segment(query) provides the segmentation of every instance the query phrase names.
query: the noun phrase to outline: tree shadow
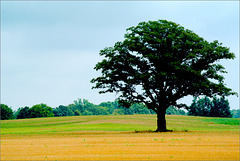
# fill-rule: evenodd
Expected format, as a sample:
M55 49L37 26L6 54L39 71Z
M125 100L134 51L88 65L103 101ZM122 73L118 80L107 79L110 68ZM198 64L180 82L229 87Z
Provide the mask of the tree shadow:
M163 132L159 131L147 130L135 130L135 133L161 133L174 132L188 132L190 131L186 129L180 130L172 130L168 129L165 131L161 131Z

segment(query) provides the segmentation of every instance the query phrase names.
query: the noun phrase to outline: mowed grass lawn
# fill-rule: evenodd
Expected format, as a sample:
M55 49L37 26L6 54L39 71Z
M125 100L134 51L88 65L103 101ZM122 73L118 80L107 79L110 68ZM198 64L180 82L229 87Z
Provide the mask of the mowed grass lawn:
M156 115L118 115L116 116L81 116L65 117L43 118L15 120L9 120L1 121L1 159L4 160L134 160L226 160L239 160L239 119L227 118L214 118L186 116L174 116L170 115L166 117L167 121L167 128L174 132L160 133L147 132L156 130Z

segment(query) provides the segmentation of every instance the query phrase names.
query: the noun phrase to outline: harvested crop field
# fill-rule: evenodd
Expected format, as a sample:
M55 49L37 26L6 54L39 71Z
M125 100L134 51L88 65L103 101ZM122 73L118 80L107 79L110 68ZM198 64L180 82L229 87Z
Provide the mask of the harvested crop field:
M60 126L53 117L49 122L49 118L39 119L21 120L26 123L34 125L38 123L39 129L35 130L45 129L45 132L38 133L31 130L31 127L23 127L21 132L13 133L11 128L5 128L4 123L19 124L25 125L20 120L14 120L21 122L2 121L3 128L1 132L1 159L4 160L239 160L239 126L234 123L227 124L232 120L224 124L216 124L216 120L207 121L200 117L167 116L169 124L173 124L174 120L182 121L190 119L194 124L188 123L190 129L180 130L174 130L173 132L161 133L146 132L130 130L134 124L144 123L144 119L149 116L149 120L155 116L149 115L136 116L107 116L103 118L99 117L92 117L94 124L91 120L91 116L83 118L81 117L75 117L63 118L59 121L62 123L68 119L72 123L67 126L74 128L73 124L80 124L73 120L77 119L79 120L84 119L83 128L89 120L89 127L94 126L96 128L99 122L99 130L91 130L75 129L63 131ZM198 130L191 130L196 128L196 122L200 120L204 120ZM110 122L111 126L118 125L119 130L110 130ZM39 125L40 121L47 122L47 126L43 125ZM52 128L51 121L55 126L55 131L51 132ZM224 126L226 130L217 127L220 125ZM151 121L148 121L146 125L151 126ZM119 126L122 124L130 126L131 127ZM155 125L154 119L152 125ZM12 124L12 128L16 126ZM60 131L56 131L59 127Z

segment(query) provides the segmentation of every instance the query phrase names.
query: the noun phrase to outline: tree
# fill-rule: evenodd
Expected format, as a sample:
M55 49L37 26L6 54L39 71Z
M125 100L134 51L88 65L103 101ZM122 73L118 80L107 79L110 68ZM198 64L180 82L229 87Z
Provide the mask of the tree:
M114 110L114 106L113 103L108 101L109 102L103 102L98 105L100 106L109 108L108 109L108 113L111 114L112 114Z
M236 109L238 110L234 109L230 112L232 113L232 117L235 118L240 118L240 109Z
M101 62L97 63L94 69L102 71L102 76L92 79L91 82L95 83L94 89L102 89L99 93L115 92L119 94L118 99L119 103L123 106L128 107L132 104L137 103L144 103L149 108L157 113L157 131L167 131L166 126L166 121L165 117L166 109L171 106L182 107L188 108L185 104L178 104L176 101L185 96L191 95L195 96L204 95L211 97L215 95L232 95L237 94L224 85L224 78L220 73L226 73L223 66L215 62L224 59L231 59L236 58L234 54L229 52L229 48L221 46L222 44L216 40L210 43L191 31L173 22L165 20L159 20L157 21L141 22L135 27L128 28L124 41L115 43L114 47L108 47L100 51L100 56L106 57Z
M53 111L54 116L58 116L56 117L63 116L74 116L75 114L70 107L73 105L70 104L69 106L65 106L61 105L53 110Z
M116 109L113 111L113 115L124 115L124 110L122 109Z
M210 111L210 114L208 114L212 117L227 117L231 118L232 116L230 109L229 103L228 100L225 99L225 97L217 98L218 97L213 97L212 105L213 103L213 105Z
M197 101L197 97L194 98L192 104L190 106L188 115L189 113L189 115L198 116L210 116L210 112L212 108L213 105L212 104L211 100L207 97L205 95L205 97L198 100Z
M105 107L94 105L96 106L92 106L91 111L92 113L93 111L93 115L109 115L108 109Z
M20 119L29 118L30 116L29 110L30 108L26 106L27 107L22 108L24 107L19 108L17 112L17 119Z
M127 107L134 103L144 103L149 108L157 113L157 131L167 131L166 126L166 121L165 117L166 109L171 106L182 107L188 107L184 104L178 104L177 102L180 98L190 95L196 96L203 95L211 97L215 95L220 95L227 96L237 94L224 85L224 78L220 73L226 73L223 66L215 62L224 59L231 59L235 58L234 54L229 52L229 48L221 46L222 44L216 40L210 43L191 31L173 22L162 20L157 21L141 22L135 27L131 27L127 29L127 33L124 41L115 43L114 47L109 47L100 51L100 55L106 57L101 62L97 63L94 69L101 70L102 76L92 79L91 82L97 84L92 88L103 89L98 93L117 92L119 95L118 99L120 104Z
M134 104L129 108L132 108L132 112L133 110L135 114L150 114L150 113L149 109L145 108L147 107L145 106L141 103L136 104L138 103L136 103Z
M189 109L189 115L200 116L218 117L232 117L228 100L225 99L225 97L222 97L218 98L214 96L212 100L212 101L207 97L197 99L196 97L194 98L192 103Z
M53 109L45 104L39 104L32 106L29 110L29 117L32 118L47 117L53 117L54 115L52 111L53 111Z
M166 110L166 114L169 115L186 115L185 111L180 109L176 109L175 107L171 106Z
M1 115L0 119L2 120L6 120L13 119L14 118L13 114L13 110L11 108L4 104L0 104L0 115L1 113L0 117Z

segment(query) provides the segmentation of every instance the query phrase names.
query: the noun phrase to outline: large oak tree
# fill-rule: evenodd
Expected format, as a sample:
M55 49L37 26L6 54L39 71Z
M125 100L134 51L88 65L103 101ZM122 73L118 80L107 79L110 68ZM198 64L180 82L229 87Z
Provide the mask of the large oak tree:
M177 100L189 95L196 96L203 95L211 97L218 95L225 96L237 94L230 89L226 87L224 83L224 78L220 73L226 73L225 68L217 62L222 59L235 59L234 54L229 51L229 48L221 46L222 44L217 41L209 42L200 37L190 30L186 29L178 24L165 20L159 20L157 21L141 22L135 27L128 28L124 41L115 43L114 47L108 47L100 51L100 55L105 57L101 62L97 63L94 69L101 71L102 76L92 79L91 82L97 84L92 88L101 89L99 93L114 92L119 94L118 100L121 105L127 107L134 103L143 103L149 108L157 113L157 131L166 131L166 121L165 117L166 109L171 106L180 107L188 107L184 104L178 104Z

